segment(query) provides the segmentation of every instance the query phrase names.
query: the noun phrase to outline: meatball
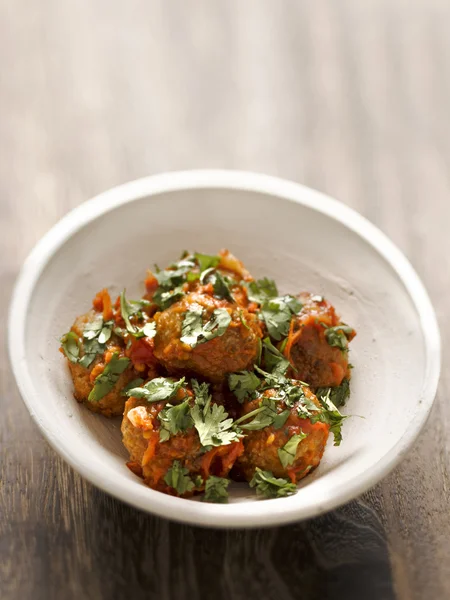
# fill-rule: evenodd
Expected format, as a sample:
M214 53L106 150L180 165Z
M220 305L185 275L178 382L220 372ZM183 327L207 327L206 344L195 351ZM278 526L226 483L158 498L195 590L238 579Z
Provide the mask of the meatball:
M130 455L130 462L126 464L136 475L140 476L149 487L168 494L188 497L205 490L205 482L210 475L221 477L227 476L236 459L243 451L242 441L216 447L206 451L202 446L196 429L191 427L162 441L160 437L160 420L158 416L165 407L165 402L152 403L132 397L127 400L121 428L123 437L123 442ZM188 484L177 489L168 483L167 474L176 467ZM177 402L183 401L182 395L187 393L181 389L182 394L177 394Z
M234 303L201 293L192 292L162 312L155 315L156 329L154 352L156 357L171 374L181 371L200 375L214 382L223 381L227 374L252 367L257 357L262 333L257 317ZM218 310L230 321L223 332L212 339L193 339L192 345L180 339L187 340L181 331L188 313L192 316L195 311L201 316L200 328L211 322Z
M272 472L275 477L287 478L296 483L319 465L329 435L329 425L321 422L312 423L308 418L300 418L298 411L299 402L289 409L283 401L277 401L276 408L278 414L289 411L286 421L277 429L274 424L255 431L249 431L244 439L244 453L238 458L233 474L236 478L251 481L257 467ZM264 392L262 397L245 403L243 407L243 416L259 408L263 399L278 395L275 389L269 389ZM308 387L302 387L303 392L308 400L320 407L320 403ZM291 440L295 441L300 440L297 445L285 446Z
M304 293L299 295L299 299L303 306L300 312L292 318L289 334L284 349L284 354L295 368L289 371L289 376L305 382L314 389L320 387L340 386L343 380L350 378L347 344L356 334L353 329L341 323L339 318L336 314L334 307L321 296ZM339 326L343 326L343 330L339 330Z
M85 405L90 410L108 417L122 415L126 398L122 394L123 388L140 375L134 370L131 361L121 373L116 373L112 378L113 384L110 391L97 400L93 399L89 400L89 396L94 388L96 378L102 374L112 359L116 360L125 357L125 345L123 340L113 333L100 352L92 357L92 362L87 366L83 366L80 361L74 362L69 360L68 363L74 386L74 395L77 401ZM92 324L99 315L94 309L78 317L70 330L77 335L80 352L80 360L85 356L85 341L82 336L87 325ZM126 361L121 361L119 371Z

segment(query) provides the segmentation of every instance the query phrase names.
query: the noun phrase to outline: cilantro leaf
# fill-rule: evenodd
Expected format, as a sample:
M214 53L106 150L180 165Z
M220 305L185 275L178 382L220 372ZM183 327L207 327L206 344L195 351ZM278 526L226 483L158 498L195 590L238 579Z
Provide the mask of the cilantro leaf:
M101 314L97 314L93 320L85 326L83 333L83 355L78 362L85 368L89 368L89 367L95 359L97 355L103 354L105 350L105 345L112 335L114 324L112 320L104 322Z
M348 350L348 342L354 334L354 329L344 324L336 326L332 327L328 327L325 331L325 336L327 341L330 346L336 347L345 352Z
M330 393L325 396L318 397L318 399L323 408L321 412L314 414L311 418L312 423L319 422L317 421L330 425L330 432L333 433L335 446L339 446L342 440L342 434L341 430L343 422L349 416L342 415L330 399Z
M128 397L142 398L150 402L156 402L168 400L174 397L183 385L185 380L183 376L178 382L170 378L160 377L151 380L141 387L130 388L127 392Z
M112 334L114 324L113 321L108 321L103 323L103 326L98 336L98 340L99 344L105 344L110 338Z
M286 296L268 299L263 304L261 308L261 315L267 327L270 337L278 341L287 336L289 329L292 316L300 310L302 305L292 296L286 295Z
M239 309L239 317L242 324L247 330L251 331L251 329L246 320L244 316L243 311L242 309Z
M228 375L228 383L230 391L232 391L241 404L244 400L244 399L252 395L253 392L258 388L262 381L252 372L248 371L241 371Z
M167 472L164 478L165 483L176 491L180 495L191 491L195 488L195 484L189 475L189 470L182 466L181 462L177 460L174 460L171 467Z
M213 283L214 295L220 298L222 298L234 303L234 299L231 293L230 287L228 281L219 271L215 271L213 278Z
M197 341L202 332L203 322L202 317L204 312L202 307L193 304L186 313L185 313L182 324L180 341L194 347L197 345L198 341Z
M204 311L202 307L192 305L184 315L181 332L180 340L185 343L193 347L210 340L223 335L231 322L231 317L227 310L223 308L219 308L214 310L210 319L204 325L202 319Z
M215 267L220 263L220 257L215 255L209 255L198 253L194 253L194 256L199 266L201 272L202 272L210 268Z
M63 335L60 340L61 346L66 357L73 363L77 363L78 361L80 349L79 346L79 340L77 335L73 331L69 331L69 332Z
M233 429L233 418L228 418L228 414L222 405L215 404L206 406L203 410L200 406L196 405L191 409L191 415L198 433L201 443L203 447L228 445L239 440L240 436L238 432Z
M280 413L277 412L278 399L273 397L264 397L260 402L259 407L241 417L235 421L235 426L239 425L241 429L253 431L263 429L274 424L275 429L281 428L289 417L290 411L286 410ZM252 417L254 418L249 422L242 424L245 420L246 421Z
M211 319L204 325L202 334L205 339L198 342L201 343L204 341L208 341L216 337L219 337L223 335L231 322L231 316L225 308L219 308L214 310Z
M287 378L283 375L279 375L275 373L271 374L264 371L255 365L255 370L264 377L264 385L268 387L264 389L271 388L275 391L276 395L271 397L271 400L278 401L283 401L288 408L296 408L300 418L311 418L312 414L323 410L312 401L306 394L304 388L308 386L303 382Z
M105 367L102 373L96 377L93 388L88 396L88 400L92 402L98 402L112 390L117 382L121 374L125 371L129 364L130 360L126 357L119 358L118 353L115 353L112 357L110 361Z
M86 324L83 333L83 337L88 340L94 339L94 338L98 337L103 327L103 318L101 314L97 314L91 322Z
M228 493L227 489L230 482L230 480L225 478L215 476L211 476L206 480L205 487L205 494L203 498L203 501L214 503L228 503Z
M183 402L175 406L168 404L159 412L158 417L161 423L160 428L160 441L163 442L168 440L171 436L184 431L193 426L193 421L190 413L189 398Z
M221 298L229 300L230 302L234 302L234 299L231 293L229 282L229 278L223 276L219 271L214 268L209 268L201 273L200 279L200 283L204 284L208 283L212 284L215 296Z
M232 418L227 418L228 414L222 405L215 404L211 404L212 397L209 393L209 388L208 384L200 384L192 379L193 388L195 396L195 404L191 410L191 416L203 447L227 445L239 440L242 435L236 429Z
M289 295L286 295L282 297L282 298L293 314L295 314L299 313L303 306L303 304L297 300L298 299L293 296Z
M239 426L243 429L250 431L254 431L258 430L263 429L273 424L274 418L270 411L266 411L266 406L261 406L240 418L243 419L244 417L249 418L254 415L254 418L248 423L241 424L241 422L239 419Z
M335 406L339 408L339 407L344 406L346 402L350 395L350 383L348 379L343 379L340 386L330 387L321 387L316 390L316 396L319 398L324 396L328 396Z
M192 256L186 256L176 263L171 264L172 268L157 272L155 276L160 286L165 290L170 290L182 285L186 281L187 273L196 267L196 262Z
M200 278L200 273L192 272L188 272L186 275L186 279L188 283L190 283L196 281Z
M265 278L249 283L247 287L247 294L250 301L256 302L259 304L263 304L267 299L278 297L278 292L277 287L275 281L267 278Z
M155 304L162 310L164 310L171 306L172 304L181 299L185 295L181 286L177 286L172 290L165 291L163 287L159 287L154 294L152 299Z
M301 432L298 434L293 435L283 447L278 449L278 456L283 467L285 468L290 465L294 463L296 456L297 448L300 442L307 437L307 434Z
M142 333L142 337L146 337L151 338L155 337L156 333L156 324L153 320L153 322L147 322L143 328L141 329L139 333Z
M256 466L255 474L249 484L251 488L255 487L257 495L266 498L276 498L288 496L294 494L296 491L296 485L283 478L275 478L272 472L262 470Z
M276 430L281 429L285 424L290 414L290 410L287 409L277 414L273 419L273 425Z
M285 375L290 365L288 359L271 343L270 338L266 337L263 341L264 363L265 367L271 374L278 375Z
M151 304L146 300L126 300L125 291L124 289L120 296L120 302L121 314L126 326L126 331L131 335L137 339L144 337L152 338L156 335L155 322L147 322L142 328L130 322L131 317L135 317L139 321L141 321L148 316L143 313L143 308Z
M209 384L205 382L200 383L195 379L191 379L191 385L194 393L195 399L195 403L203 407L207 405L211 401L211 397L209 393Z
M105 345L99 343L98 338L94 338L83 342L83 346L84 354L79 360L79 364L85 368L89 368L89 367L95 359L97 355L104 353L105 349Z
M121 396L127 396L127 392L132 389L141 386L144 381L142 378L138 378L134 379L125 386L123 387L121 392Z

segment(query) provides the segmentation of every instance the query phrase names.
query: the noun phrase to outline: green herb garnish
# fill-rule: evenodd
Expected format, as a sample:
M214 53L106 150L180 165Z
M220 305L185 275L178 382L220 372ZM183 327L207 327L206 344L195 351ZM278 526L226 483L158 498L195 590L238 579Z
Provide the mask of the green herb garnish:
M228 414L222 405L215 404L211 404L212 397L209 393L209 388L208 384L198 384L197 380L192 380L192 385L195 396L195 404L191 410L191 416L198 433L202 446L207 448L215 446L227 445L237 441L242 437L240 431L236 428L232 418L227 418Z
M164 478L165 483L170 487L177 491L178 495L183 495L184 493L192 491L196 486L196 484L189 475L189 470L182 466L181 462L177 460L173 461L171 468L167 472Z
M213 281L212 281L214 293L215 296L225 299L231 302L234 302L234 299L231 293L229 282L227 280L219 271L215 271L214 275L212 277Z
M273 425L275 429L280 429L285 423L291 411L287 409L278 414L277 409L279 399L272 397L263 397L257 408L244 415L235 421L235 426L239 425L241 429L252 431L263 429L269 426ZM252 420L246 423L250 417Z
M77 363L78 361L80 349L79 346L79 340L77 335L73 331L69 331L69 332L63 335L60 340L61 346L66 357L73 363Z
M172 290L164 291L165 288L159 287L154 294L152 299L155 304L162 310L166 309L179 300L185 295L181 286L177 286Z
M131 361L126 357L119 358L118 353L115 353L112 357L110 361L105 367L102 373L98 375L94 382L94 386L87 399L92 402L98 402L112 390L117 382L121 374L125 371Z
M290 363L286 357L271 343L270 338L266 337L263 341L264 365L268 372L272 374L279 375L285 375L290 365Z
M234 303L234 299L231 293L230 286L230 279L222 275L219 271L214 268L209 268L201 273L200 279L200 283L204 284L211 283L213 287L214 294L216 297L228 300Z
M105 350L105 345L99 343L98 338L83 341L83 345L84 354L79 360L79 364L85 368L89 368L92 363L95 359L97 355L103 354Z
M173 268L157 272L155 276L160 286L165 290L171 290L181 285L186 281L187 273L196 268L197 264L193 257L188 256L175 263L171 264Z
M211 476L206 480L205 487L205 494L203 498L204 501L214 503L228 503L228 493L227 489L230 482L230 480L225 478L215 476Z
M127 391L127 397L143 398L149 402L157 402L172 399L183 386L185 380L184 377L177 381L176 381L171 378L159 377L147 382L144 386L132 388Z
M342 435L341 431L343 422L349 416L345 415L342 415L330 399L329 394L325 396L317 397L323 409L323 410L311 416L311 423L321 422L330 425L330 432L333 433L335 446L339 446L342 440Z
M168 404L159 412L158 417L161 423L159 433L161 442L167 441L171 436L185 431L194 425L190 413L189 398L183 402L175 406Z
M254 391L258 388L262 381L252 372L248 371L241 371L228 375L228 383L230 391L231 390L241 404L246 398L252 397Z
M120 296L120 302L121 314L126 326L126 329L128 333L136 338L147 337L153 337L156 333L155 324L150 322L145 324L144 327L139 327L131 323L131 318L134 317L141 321L144 317L142 309L150 304L147 300L129 301L126 298L124 289Z
M272 298L264 302L261 308L261 316L265 323L270 337L278 341L287 336L289 329L292 316L300 311L302 307L301 303L297 301L294 297L287 295L282 297Z
M220 261L220 257L216 255L208 255L199 253L195 253L194 256L199 266L201 272L202 272L210 268L214 268L218 265Z
M101 314L97 314L91 322L87 323L83 331L83 337L88 340L94 339L94 338L98 337L101 332L103 328L103 318Z
M181 332L181 341L193 347L206 342L216 337L222 336L226 331L231 321L231 317L227 310L223 308L219 308L214 310L210 319L204 325L202 319L204 312L203 307L192 305L184 315Z
M348 379L343 379L340 386L330 387L321 387L316 390L316 396L319 398L328 396L334 405L338 408L345 405L346 402L350 395L350 387Z
M112 320L104 322L101 314L97 314L93 320L85 326L83 333L83 342L82 346L83 352L83 356L78 359L79 364L85 368L89 368L92 363L95 359L97 355L103 354L106 348L105 344L110 338L113 332L114 324Z
M144 326L140 331L140 333L144 334L141 336L144 337L153 338L156 334L156 326L155 322L149 322L144 325Z
M332 327L328 327L325 331L325 336L328 343L331 347L336 347L345 352L348 350L348 343L350 339L354 332L353 328L343 324L336 326Z
M140 378L136 378L131 381L125 386L124 387L121 392L121 396L127 396L127 392L132 389L140 386L144 383L144 379Z
M294 463L296 456L297 448L300 442L307 437L307 434L301 432L298 434L293 435L283 447L278 449L278 456L283 467L285 468L290 465Z
M267 278L264 278L259 280L251 282L247 286L247 294L250 301L257 302L258 304L262 304L268 300L274 298L278 296L278 292L277 287L275 281Z
M257 495L266 498L276 498L288 496L294 494L296 491L296 485L283 478L276 478L272 472L261 470L258 466L252 479L249 483L250 487L255 487Z

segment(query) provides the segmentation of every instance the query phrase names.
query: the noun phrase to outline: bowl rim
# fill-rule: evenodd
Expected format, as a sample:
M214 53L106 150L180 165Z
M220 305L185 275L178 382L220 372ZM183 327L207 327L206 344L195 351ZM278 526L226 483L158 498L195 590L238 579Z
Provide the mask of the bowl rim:
M403 254L385 234L354 210L329 196L298 183L267 175L244 171L218 170L191 170L164 173L143 178L112 188L83 203L69 212L44 235L27 257L20 271L13 291L8 318L8 348L11 365L21 396L32 417L51 446L81 475L100 489L133 506L166 518L195 525L219 527L257 527L281 524L313 517L333 509L355 498L373 486L396 466L410 448L426 422L434 400L440 375L441 351L439 328L433 307L425 288L412 266ZM300 204L328 216L353 231L381 255L399 277L411 299L419 317L425 352L424 384L409 428L390 450L368 471L348 481L346 485L336 487L333 493L317 502L304 505L286 504L283 499L224 505L206 504L168 496L145 487L146 494L131 494L121 477L119 481L104 476L78 457L62 433L57 430L46 412L33 402L36 392L25 359L25 327L28 310L34 289L46 265L68 239L93 220L127 203L168 192L183 191L195 189L220 189L248 191L274 196Z

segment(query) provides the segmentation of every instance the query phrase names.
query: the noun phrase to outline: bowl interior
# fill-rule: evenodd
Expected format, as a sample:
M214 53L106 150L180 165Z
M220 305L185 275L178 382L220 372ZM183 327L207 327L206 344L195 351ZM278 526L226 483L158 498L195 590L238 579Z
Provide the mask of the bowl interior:
M352 486L390 452L406 432L419 406L425 379L425 345L419 316L406 288L390 264L364 239L341 223L311 207L268 194L242 190L211 189L169 191L143 197L113 208L83 226L64 242L46 264L33 290L26 318L23 364L27 367L34 394L26 399L30 409L52 443L75 467L97 484L132 504L168 516L194 522L225 525L254 524L312 515L330 506L346 486ZM354 326L359 334L351 344L350 361L354 366L350 399L343 412L353 415L343 426L343 445L334 448L331 438L319 469L304 480L296 496L273 501L256 501L252 492L244 485L232 485L230 505L218 506L164 496L147 488L125 466L126 452L121 443L120 420L108 420L92 414L77 404L73 397L71 380L62 355L58 351L58 338L68 329L77 315L89 309L92 298L98 290L106 286L116 295L124 286L131 298L142 293L146 269L156 263L164 267L185 248L213 254L225 246L239 257L256 277L267 276L275 279L282 293L310 290L325 296L333 303L344 321Z

